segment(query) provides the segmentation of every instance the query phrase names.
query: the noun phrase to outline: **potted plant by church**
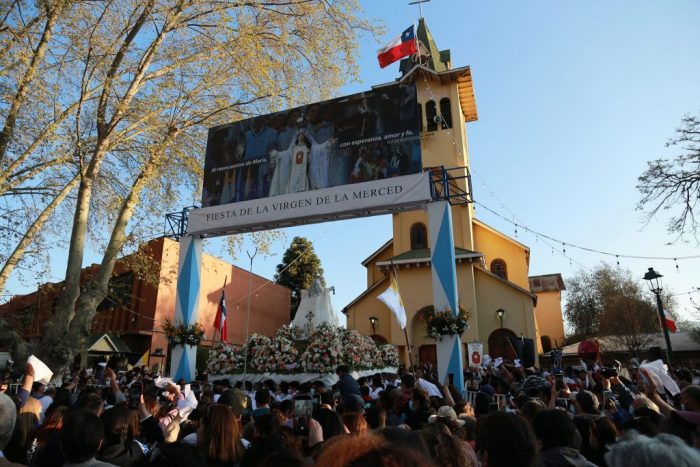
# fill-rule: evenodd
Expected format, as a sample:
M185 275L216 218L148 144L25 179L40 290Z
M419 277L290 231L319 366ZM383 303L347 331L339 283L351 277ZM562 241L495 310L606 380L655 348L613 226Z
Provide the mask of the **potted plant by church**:
M197 347L202 341L205 335L205 331L203 327L199 322L188 324L166 320L162 327L171 348L171 373L178 374L188 381L194 378L195 374L195 370Z
M448 362L440 362L440 356L447 356L451 355L454 348L459 345L460 337L468 328L468 320L470 316L468 312L460 307L457 314L453 313L451 309L437 310L433 306L424 308L422 313L422 317L426 324L428 337L435 340L439 366Z
M456 315L449 309L437 311L432 307L426 307L423 312L422 317L426 324L428 337L438 342L442 341L445 336L460 336L469 328L468 320L470 316L468 312L460 307L459 311Z

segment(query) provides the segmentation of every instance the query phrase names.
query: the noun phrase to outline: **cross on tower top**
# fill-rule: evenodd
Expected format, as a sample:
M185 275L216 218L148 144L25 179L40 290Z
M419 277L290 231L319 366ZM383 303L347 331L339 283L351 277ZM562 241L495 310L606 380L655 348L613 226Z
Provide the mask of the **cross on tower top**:
M410 4L408 5L413 5L418 4L419 8L419 12L420 16L419 16L422 20L423 16L422 3L426 3L430 1L431 0L416 0L408 3Z

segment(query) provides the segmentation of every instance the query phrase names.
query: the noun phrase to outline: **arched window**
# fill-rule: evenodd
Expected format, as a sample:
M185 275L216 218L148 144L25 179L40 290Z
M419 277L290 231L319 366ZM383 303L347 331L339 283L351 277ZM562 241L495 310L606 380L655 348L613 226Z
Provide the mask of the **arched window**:
M423 111L422 104L418 103L418 109L419 127L419 131L422 132L423 130Z
M419 249L428 248L427 235L427 230L426 226L422 223L416 223L411 226L410 234L411 248L412 250Z
M451 105L450 98L445 97L440 99L439 103L440 107L440 113L442 117L441 125L443 130L444 129L452 128L452 122Z
M496 259L491 262L490 271L494 274L503 279L506 280L508 279L507 272L506 262L500 259Z
M426 103L426 119L427 131L436 131L438 127L436 121L437 111L435 101L431 100Z

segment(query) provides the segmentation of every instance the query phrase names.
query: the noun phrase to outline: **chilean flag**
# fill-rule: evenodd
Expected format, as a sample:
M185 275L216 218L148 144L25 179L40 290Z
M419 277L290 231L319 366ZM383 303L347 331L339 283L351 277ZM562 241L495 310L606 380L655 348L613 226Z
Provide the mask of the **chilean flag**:
M396 61L402 58L417 52L416 41L413 25L405 30L402 34L394 39L387 45L378 51L378 59L380 67L383 68Z
M675 321L667 317L665 317L666 325L666 327L670 332L675 333L677 332L677 327ZM659 317L659 319L661 325L661 320ZM662 324L662 328L663 330L663 326Z
M225 293L222 288L222 292L215 320L214 326L220 333L220 341L227 342L227 325L226 318L227 312L225 302Z

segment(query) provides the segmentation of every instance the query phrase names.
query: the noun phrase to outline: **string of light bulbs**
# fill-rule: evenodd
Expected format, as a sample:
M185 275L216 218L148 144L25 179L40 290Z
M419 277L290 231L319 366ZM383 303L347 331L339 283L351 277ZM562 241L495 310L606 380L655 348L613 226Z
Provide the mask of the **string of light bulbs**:
M673 261L677 270L679 269L678 261L686 260L699 259L700 255L670 256L653 256L622 253L616 253L580 245L555 238L532 229L519 219L496 195L483 179L470 168L470 175L475 176L490 194L511 217L511 219L499 213L480 202L474 200L474 203L514 226L514 236L518 238L518 226L533 235L551 248L555 252L569 259L570 264L575 263L582 267L586 266L567 255L566 246L579 250L615 258L618 266L620 265L619 259L635 259ZM425 73L420 73L431 99L436 105L436 123L442 125L445 121L437 104L438 100L433 92ZM444 128L457 152L458 156L462 156L462 152L456 140L455 135L451 128L445 124ZM550 241L562 246L560 251Z
M436 123L442 125L445 121L442 111L437 104L438 100L433 92L429 82L426 77L425 73L421 73L427 91L431 99L436 105ZM572 265L575 263L580 267L585 268L586 266L565 253L567 252L564 247L562 251L557 249L550 243L546 240L542 239L543 242L551 248L553 254L558 254L569 260L569 264ZM457 143L455 135L450 126L444 125L443 129L446 129L448 135L451 139L458 156L463 156L460 145ZM510 212L510 210L498 199L490 188L479 178L480 182L484 185L494 198L498 200L502 207L503 207ZM515 223L515 237L517 238L518 234L517 227L518 223ZM469 172L473 176L475 174L470 167ZM516 216L511 212L515 220Z

